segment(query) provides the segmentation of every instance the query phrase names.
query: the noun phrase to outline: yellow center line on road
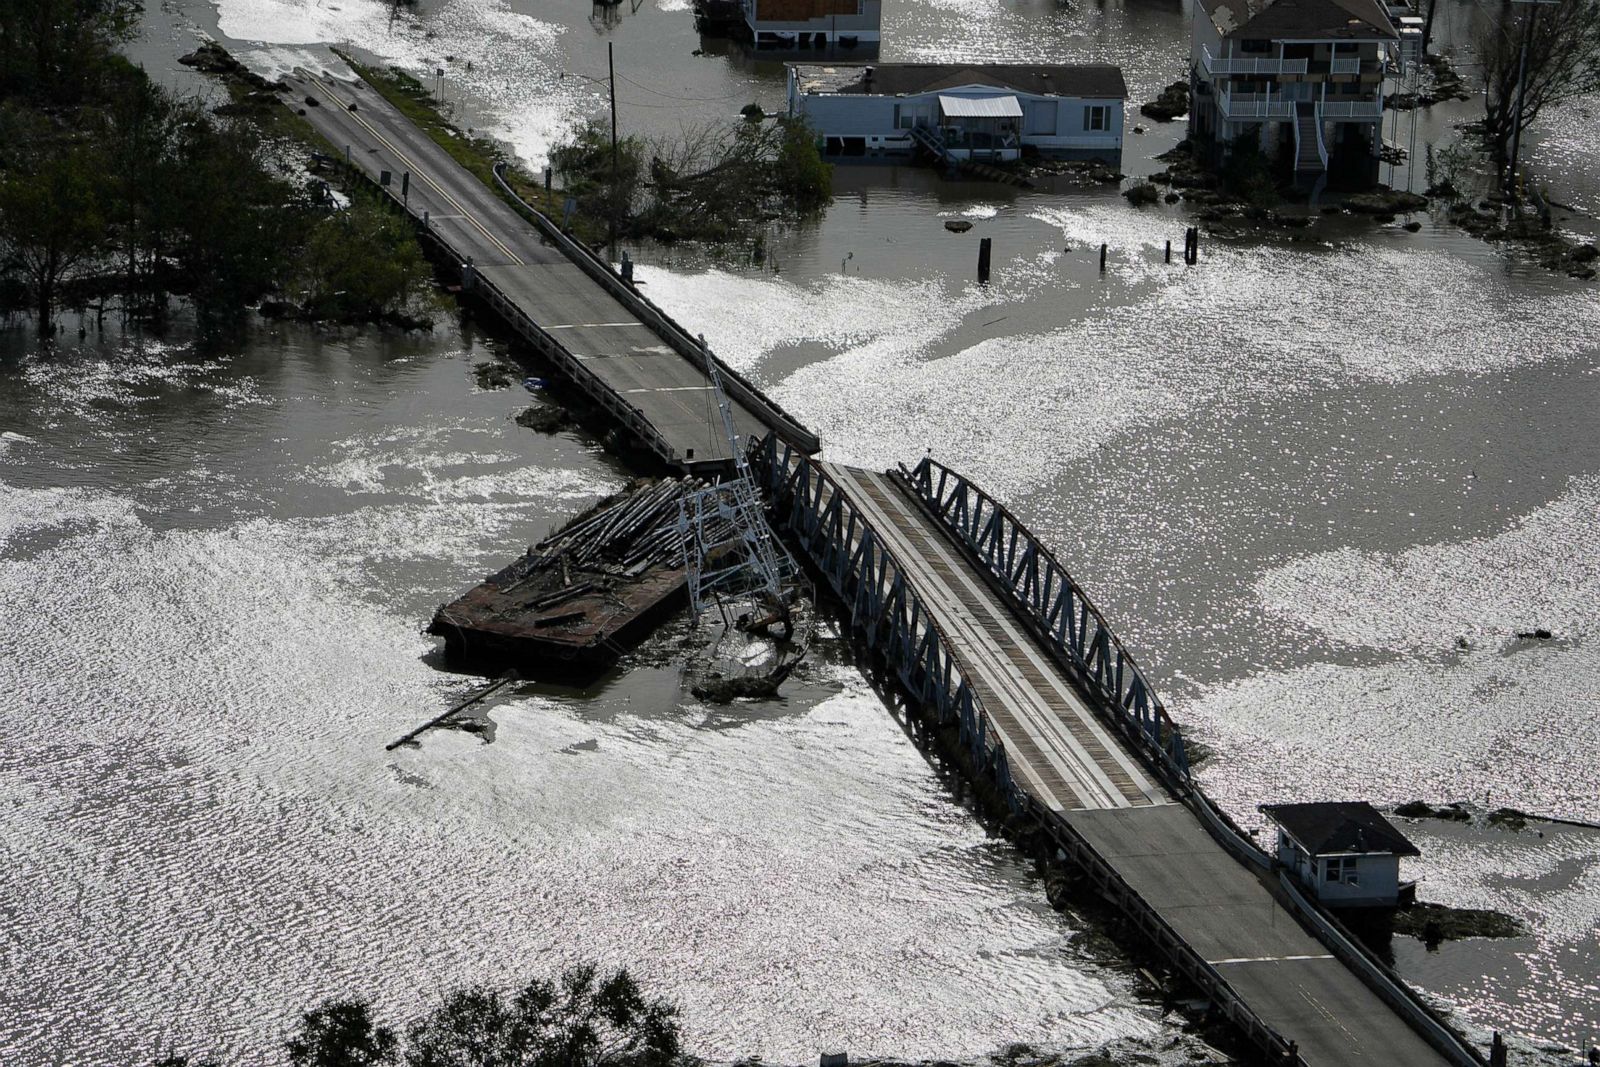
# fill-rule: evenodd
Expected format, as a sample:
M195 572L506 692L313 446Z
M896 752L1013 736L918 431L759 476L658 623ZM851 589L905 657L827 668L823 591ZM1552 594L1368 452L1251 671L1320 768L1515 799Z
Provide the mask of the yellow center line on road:
M472 224L493 246L499 250L516 265L525 265L523 260L493 234L464 206L434 180L416 163L357 112L346 107L344 111L403 163L419 178L433 188L437 194L460 212L462 217ZM337 103L337 99L333 91L315 75L308 70L303 72L306 80L317 86L329 99Z

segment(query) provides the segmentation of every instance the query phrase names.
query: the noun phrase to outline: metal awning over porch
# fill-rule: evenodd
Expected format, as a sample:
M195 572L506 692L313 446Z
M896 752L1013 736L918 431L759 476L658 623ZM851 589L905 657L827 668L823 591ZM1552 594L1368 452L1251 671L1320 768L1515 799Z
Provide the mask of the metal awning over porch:
M938 100L942 115L947 118L1008 118L1019 119L1024 115L1017 97L1010 95L974 98L939 95Z

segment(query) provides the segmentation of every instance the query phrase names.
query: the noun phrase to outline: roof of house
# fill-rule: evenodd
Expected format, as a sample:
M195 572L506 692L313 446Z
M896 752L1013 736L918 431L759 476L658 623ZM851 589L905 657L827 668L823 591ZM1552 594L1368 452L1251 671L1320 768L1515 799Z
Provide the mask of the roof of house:
M790 63L802 92L816 92L891 96L927 93L969 86L983 86L1031 94L1095 98L1127 99L1127 89L1120 67L1107 64L1044 65L952 64L883 64L821 65Z
M1396 39L1398 35L1384 5L1376 0L1199 0L1200 5L1223 37L1274 40L1329 40L1386 38Z
M1347 853L1382 853L1403 856L1420 856L1419 850L1368 802L1319 802L1311 803L1260 806L1259 810L1280 826L1312 855L1325 855Z

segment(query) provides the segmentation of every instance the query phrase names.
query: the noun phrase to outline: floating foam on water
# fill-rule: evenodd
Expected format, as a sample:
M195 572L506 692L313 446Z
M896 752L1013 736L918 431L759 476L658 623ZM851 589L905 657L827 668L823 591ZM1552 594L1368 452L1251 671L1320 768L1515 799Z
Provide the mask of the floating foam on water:
M79 531L90 528L105 528L141 525L131 501L117 496L77 487L25 488L0 482L0 549L22 534L48 530Z
M460 101L463 88L486 109L481 118L469 113L455 116L459 125L484 127L478 131L506 139L531 166L542 167L551 147L586 109L594 90L585 81L562 78L558 66L560 26L517 11L502 0L455 0L424 16L401 12L378 0L350 0L334 7L311 0L216 0L221 32L232 38L275 45L304 45L322 42L352 44L410 72L432 90L435 70L445 69L442 94L448 107ZM270 52L266 64L275 65L295 59L293 52L274 59ZM330 63L312 53L310 66L318 70Z
M1005 302L1047 300L1073 286L1043 270L1025 270L1016 291L958 290L939 280L900 282L839 276L802 286L784 278L651 272L658 300L746 369L757 365L762 355L799 343L821 343L839 353L800 368L773 389L776 398L830 441L830 455L879 467L916 459L925 448L959 461L990 488L1012 496L1049 482L1057 468L1127 433L1216 403L1305 393L1349 382L1399 382L1452 373L1485 374L1523 363L1571 358L1600 347L1600 327L1590 292L1570 284L1512 284L1489 266L1439 253L1370 245L1325 249L1209 244L1197 269L1164 267L1158 250L1171 232L1169 221L1127 210L1065 208L1035 214L1078 244L1105 234L1120 250L1110 269L1133 287L1125 299L1091 304L1059 330L971 342L969 312ZM1350 284L1355 278L1387 278L1385 285Z
M1272 614L1314 629L1343 644L1437 655L1451 651L1458 636L1484 651L1505 648L1517 633L1545 627L1563 640L1586 641L1596 628L1600 586L1600 476L1576 477L1561 496L1497 534L1460 542L1416 546L1397 554L1364 552L1348 547L1298 560L1264 574L1254 585L1263 607Z

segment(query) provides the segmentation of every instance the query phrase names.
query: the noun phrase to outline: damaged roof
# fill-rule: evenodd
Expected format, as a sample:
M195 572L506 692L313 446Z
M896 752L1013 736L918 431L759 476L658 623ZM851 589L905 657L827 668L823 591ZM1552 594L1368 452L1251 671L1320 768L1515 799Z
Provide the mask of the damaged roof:
M1223 37L1274 40L1296 40L1397 39L1398 35L1383 5L1375 0L1197 0Z

